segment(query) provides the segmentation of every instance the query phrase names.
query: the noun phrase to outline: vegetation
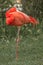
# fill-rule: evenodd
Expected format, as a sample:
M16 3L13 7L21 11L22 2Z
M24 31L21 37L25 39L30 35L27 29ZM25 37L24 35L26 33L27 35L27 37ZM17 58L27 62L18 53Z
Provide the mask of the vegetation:
M23 12L27 13L27 14L32 16L36 18L39 22L39 25L38 25L33 28L32 24L28 24L27 27L23 26L22 25L20 34L21 40L19 44L18 53L19 51L19 57L17 62L16 59L16 41L15 40L17 32L17 28L13 26L14 27L8 26L6 25L5 21L5 14L6 10L4 10L4 11L0 13L0 65L43 65L43 0L22 0L23 8ZM6 4L3 5L5 6L2 6L0 5L0 11L2 11L5 7L6 9ZM14 0L13 1L11 0L12 2L8 4L8 1L7 4L7 8L11 8L9 6L9 4L13 3L14 4L13 2ZM0 0L0 4L2 3L3 3L2 0ZM8 0L4 0L6 1ZM4 16L2 16L3 14Z

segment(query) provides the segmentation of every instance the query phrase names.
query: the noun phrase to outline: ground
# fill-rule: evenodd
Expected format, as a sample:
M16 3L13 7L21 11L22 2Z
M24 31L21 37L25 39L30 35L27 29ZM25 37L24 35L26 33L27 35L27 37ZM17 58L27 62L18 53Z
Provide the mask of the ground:
M43 65L43 34L42 33L37 37L27 35L24 39L23 37L19 44L18 52L19 58L18 56L18 61L16 61L16 43L14 38L10 39L11 40L7 39L5 40L4 38L0 39L0 65Z

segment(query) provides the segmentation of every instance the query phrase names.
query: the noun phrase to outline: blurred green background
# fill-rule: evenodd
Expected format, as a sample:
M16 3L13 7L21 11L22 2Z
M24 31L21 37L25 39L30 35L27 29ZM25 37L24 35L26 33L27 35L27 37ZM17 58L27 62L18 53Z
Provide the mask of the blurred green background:
M21 40L19 44L18 53L19 51L19 57L17 62L16 59L16 43L15 39L17 35L17 27L13 26L7 26L5 22L6 22L5 17L6 8L10 8L9 4L10 6L11 4L11 7L18 2L14 2L17 0L0 0L0 65L43 65L43 0L21 0L23 10L22 11L27 14L32 16L37 19L38 22L39 20L39 25L38 25L34 27L33 28L32 24L28 24L27 27L23 26L22 25L20 34Z

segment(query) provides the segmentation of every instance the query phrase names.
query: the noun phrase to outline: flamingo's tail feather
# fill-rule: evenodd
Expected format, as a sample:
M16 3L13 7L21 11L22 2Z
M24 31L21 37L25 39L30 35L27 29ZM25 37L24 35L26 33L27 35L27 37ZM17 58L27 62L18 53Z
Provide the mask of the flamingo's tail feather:
M39 23L36 19L31 16L29 16L29 22L33 24L39 24Z

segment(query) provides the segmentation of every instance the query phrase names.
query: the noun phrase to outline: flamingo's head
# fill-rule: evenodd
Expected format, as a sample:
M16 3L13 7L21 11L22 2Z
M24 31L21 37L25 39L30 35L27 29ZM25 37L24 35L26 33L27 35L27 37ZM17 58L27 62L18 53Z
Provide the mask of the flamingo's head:
M12 21L14 21L14 15L10 13L15 12L16 12L16 9L17 8L13 7L11 8L7 11L6 12L5 14L6 18L6 23L7 25L12 24Z
M17 11L16 7L14 7L10 8L10 9L6 11L5 16L8 16L9 13L16 12Z
M16 7L13 7L8 10L11 14L11 12L15 12L16 11Z
M14 21L14 16L12 14L8 14L8 16L6 18L6 24L8 25L12 25Z

